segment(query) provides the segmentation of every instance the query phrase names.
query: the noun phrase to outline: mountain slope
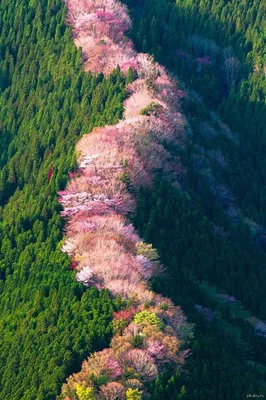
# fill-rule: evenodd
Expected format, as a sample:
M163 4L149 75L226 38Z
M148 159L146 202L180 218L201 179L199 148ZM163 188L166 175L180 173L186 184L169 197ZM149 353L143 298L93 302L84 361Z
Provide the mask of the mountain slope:
M138 50L152 53L158 61L182 78L187 95L182 101L182 107L193 131L181 161L187 172L180 195L167 183L155 183L153 193L140 191L134 223L143 238L157 247L167 271L166 275L153 283L156 290L182 306L191 322L196 322L192 353L186 364L186 374L162 375L150 388L154 399L241 399L248 394L265 394L265 340L251 314L265 320L265 256L261 249L265 220L265 89L264 2L252 1L157 1L128 1L133 19L133 28L130 34ZM66 10L61 1L31 1L27 4L12 0L0 4L0 117L0 139L1 155L0 191L1 197L0 242L1 246L0 279L1 337L0 399L55 399L66 377L80 369L82 360L92 351L97 351L108 345L111 335L110 320L121 304L111 299L108 293L84 287L76 282L68 257L61 252L63 222L60 217L61 208L57 201L57 190L63 190L69 177L68 173L76 168L74 148L80 137L97 126L116 124L122 115L127 81L118 69L108 77L82 72L81 52L75 49L69 27L65 26ZM238 59L242 67L232 76L231 89L225 79L225 57ZM230 204L240 210L235 223L228 213ZM226 200L223 205L218 184L223 185ZM233 53L226 51L228 46L233 46ZM230 126L231 130L224 126L221 118ZM239 301L246 307L244 312Z
M121 114L124 96L125 78L116 70L107 80L101 75L93 76L82 72L79 52L73 46L69 28L64 24L65 9L61 1L29 2L25 4L14 0L0 5L1 53L0 67L1 71L0 115L1 121L1 190L2 200L0 230L0 277L1 315L0 334L1 348L0 399L54 399L67 375L77 369L84 357L93 349L99 348L107 343L110 333L109 323L116 304L105 291L99 293L93 289L86 290L76 282L70 270L70 261L59 249L63 225L59 213L61 208L57 201L57 191L63 188L68 178L68 171L75 167L74 146L80 135L98 125L117 122Z

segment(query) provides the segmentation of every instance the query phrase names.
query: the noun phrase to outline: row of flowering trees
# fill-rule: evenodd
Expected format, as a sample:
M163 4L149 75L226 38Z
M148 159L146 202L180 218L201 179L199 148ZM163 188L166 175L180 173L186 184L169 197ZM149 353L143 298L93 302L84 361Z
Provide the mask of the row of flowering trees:
M190 329L179 307L173 305L171 301L153 293L150 301L138 306L135 302L127 309L114 313L113 327L115 334L111 342L110 348L93 354L83 363L81 372L72 375L62 389L63 399L106 399L110 400L141 399L145 397L145 384L153 380L163 371L166 366L182 365L189 350L180 351L180 347L190 333Z
M77 47L82 47L86 69L96 73L101 72L108 75L119 64L123 70L127 70L129 66L136 67L136 54L131 41L123 34L130 28L131 22L126 7L116 0L66 0L68 12L67 17L68 22L73 28L74 36L74 40Z
M130 20L125 7L115 0L67 0L68 20L73 27L76 44L82 46L87 68L95 72L109 73L118 64L121 69L135 68L138 76L134 82L128 85L128 96L124 104L125 110L124 119L116 125L95 129L80 140L77 146L78 169L64 191L59 192L59 200L63 206L62 217L67 219L63 248L72 258L71 268L77 268L77 280L88 286L95 286L99 289L106 288L115 296L120 296L124 301L123 309L114 314L113 326L114 334L110 348L93 354L83 364L80 372L71 376L63 387L61 398L66 400L105 399L109 400L138 399L145 397L145 384L155 378L167 366L182 365L188 351L181 350L191 333L191 329L180 309L169 300L151 291L149 287L149 280L163 271L157 252L151 245L144 243L128 220L128 216L134 214L136 205L136 196L140 188L152 188L153 174L156 169L176 184L185 172L179 158L168 151L165 144L185 146L185 122L179 111L179 100L183 95L165 69L153 61L149 55L136 53L131 42L123 34L130 26Z

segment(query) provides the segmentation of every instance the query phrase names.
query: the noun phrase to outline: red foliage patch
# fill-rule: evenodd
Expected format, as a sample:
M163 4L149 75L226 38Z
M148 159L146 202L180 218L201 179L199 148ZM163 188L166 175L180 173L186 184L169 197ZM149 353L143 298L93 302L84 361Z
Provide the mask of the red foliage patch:
M69 178L72 179L76 177L78 173L76 172L69 172Z
M129 321L133 318L136 313L136 308L134 307L130 307L129 309L125 310L121 310L118 312L114 312L113 315L114 319L121 319Z
M78 263L77 262L74 258L73 260L72 258L70 266L70 270L72 270L72 271L76 268Z
M50 179L51 180L53 175L54 169L53 165L52 164L48 172L47 177L47 178L50 183Z

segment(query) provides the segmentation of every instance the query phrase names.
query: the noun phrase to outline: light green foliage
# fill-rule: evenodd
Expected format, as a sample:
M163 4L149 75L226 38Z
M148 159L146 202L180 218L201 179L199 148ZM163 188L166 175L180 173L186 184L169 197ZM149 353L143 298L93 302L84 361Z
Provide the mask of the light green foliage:
M134 318L134 322L137 324L142 325L147 325L145 324L152 325L156 325L159 329L163 329L164 324L163 324L162 320L153 312L149 311L144 310L146 311L141 311L136 314Z
M129 323L128 321L121 319L114 319L111 323L112 328L114 335L118 333L122 334L122 333L124 329Z
M141 400L142 398L142 393L139 389L135 389L129 388L126 392L126 399L129 400Z
M137 244L136 242L137 254L140 255L144 256L152 262L158 262L159 258L158 251L154 248L153 248L152 244L142 242L138 242Z
M76 387L76 393L78 397L79 400L93 400L97 399L95 397L93 388L86 388L83 386L78 384Z

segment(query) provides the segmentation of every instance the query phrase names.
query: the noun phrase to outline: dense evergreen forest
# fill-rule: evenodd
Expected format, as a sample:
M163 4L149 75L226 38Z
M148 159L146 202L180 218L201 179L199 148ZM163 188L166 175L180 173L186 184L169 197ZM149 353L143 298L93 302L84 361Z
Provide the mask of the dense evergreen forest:
M262 239L265 222L264 204L265 198L265 159L263 155L265 144L265 98L266 90L264 65L265 61L265 6L260 2L237 2L159 1L155 2L145 1L132 2L128 0L134 24L130 34L140 51L148 51L182 80L188 95L183 100L183 107L191 127L190 144L182 157L189 170L183 194L177 195L168 187L158 181L157 192L152 194L144 193L139 202L139 210L135 222L145 239L152 242L159 250L169 275L155 286L180 304L197 326L194 345L187 366L188 374L185 379L178 377L166 377L155 384L154 398L176 399L184 383L186 390L182 398L195 399L222 398L242 399L249 393L266 394L266 388L260 385L265 379L265 339L256 335L248 323L249 317L240 304L232 304L228 299L223 304L218 301L219 291L235 296L248 310L265 320L265 290L263 286L266 262ZM226 59L230 59L236 70L227 71ZM195 308L206 316L201 318ZM223 124L221 120L227 123L233 131Z
M68 178L68 174L76 165L74 146L80 136L95 126L116 122L121 114L124 95L125 78L117 70L106 80L102 75L94 76L82 72L81 58L72 41L70 30L65 24L65 6L60 0L23 2L16 0L0 3L1 57L0 67L1 75L0 111L1 117L1 201L0 244L1 253L0 272L1 313L0 336L1 347L0 364L0 399L54 399L66 377L78 367L90 350L103 347L111 333L109 325L116 304L105 291L98 292L94 289L86 289L75 281L74 273L70 271L70 259L60 251L63 223L59 214L61 207L57 201L57 191L63 188Z
M138 212L133 221L143 238L157 247L166 269L164 278L153 282L154 288L182 306L190 321L195 323L195 335L184 371L166 374L151 385L152 399L226 399L239 400L253 393L266 395L265 332L257 336L250 321L251 315L266 320L266 256L263 250L266 200L265 122L265 3L257 0L207 1L127 0L134 24L129 34L140 51L149 52L183 82L185 95L182 106L191 127L188 145L182 156L187 173L180 192L159 178L153 193L142 191L138 203ZM65 24L66 10L62 0L32 0L27 3L15 0L0 3L0 194L1 198L0 219L0 400L54 400L67 376L80 369L81 361L92 351L102 349L110 341L112 312L119 309L120 301L111 297L108 291L85 287L77 283L68 258L60 249L63 227L57 193L65 187L69 172L76 169L74 147L79 138L97 126L116 123L122 115L126 84L131 77L125 77L118 68L108 77L83 72L81 54L74 46L70 28ZM237 301L230 301L217 297L217 293L233 296Z

